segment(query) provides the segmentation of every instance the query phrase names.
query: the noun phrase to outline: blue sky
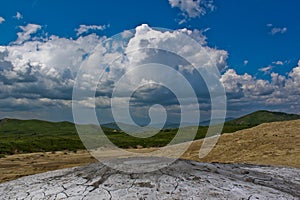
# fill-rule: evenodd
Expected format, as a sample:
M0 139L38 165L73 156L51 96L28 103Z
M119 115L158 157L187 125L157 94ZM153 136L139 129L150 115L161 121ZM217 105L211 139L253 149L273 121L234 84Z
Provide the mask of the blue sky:
M27 44L35 40L41 42L42 37L47 44L47 39L53 35L61 39L76 40L80 37L86 37L94 33L100 38L105 36L109 37L126 30L133 29L142 24L146 24L150 27L160 27L174 30L186 28L190 30L199 30L202 38L206 41L205 45L213 49L225 51L227 55L224 67L220 68L224 83L228 92L229 116L238 116L259 109L266 109L298 113L299 103L297 96L285 101L279 97L292 93L297 94L298 78L298 67L300 43L299 38L300 32L299 13L300 2L292 0L285 1L273 0L247 0L243 1L229 0L224 1L218 0L202 0L192 1L188 0L184 3L178 4L179 0L126 1L105 1L89 0L83 1L75 0L71 1L11 0L2 3L0 10L0 46L8 49L10 55L18 45L23 47L22 52L26 52ZM51 120L60 119L71 120L71 113L58 115L54 113L50 113L41 106L39 112L25 105L20 108L10 105L11 109L0 110L0 117L42 118ZM30 26L26 28L34 31L25 39L18 43L18 33L27 32L20 27L25 27L29 24L34 24L41 27ZM259 100L246 93L253 89L252 94L258 91L262 84L269 89L259 94L263 94ZM94 25L96 30L83 31L79 36L77 30L80 25L89 26ZM9 78L7 73L0 76L4 85L3 90L8 91L6 82ZM229 97L234 93L243 92L243 98L239 99ZM9 95L3 96L1 105L5 107L9 101ZM9 91L10 96L19 96L14 100L26 99L28 96L12 95L16 91ZM2 64L12 62L4 58L6 54L3 53ZM284 86L280 86L275 80L280 80ZM29 54L30 59L23 57L31 62L33 58ZM253 103L243 104L248 101ZM15 16L19 11L19 17ZM248 74L252 78L247 78ZM251 88L247 86L253 84ZM40 63L43 63L42 57Z
M277 0L268 0L236 1L232 0L224 1L215 1L216 10L200 18L191 19L189 22L179 25L176 20L180 18L178 8L171 8L167 0L139 1L103 1L91 0L84 2L79 0L70 2L68 1L42 1L38 0L28 1L17 1L13 0L5 2L1 9L1 15L6 21L0 26L1 44L6 44L16 39L17 26L29 23L41 24L48 33L64 37L76 37L75 29L81 24L110 24L110 28L101 33L110 36L125 30L134 28L138 25L145 23L153 27L162 27L172 29L188 27L191 29L211 29L204 34L208 36L208 43L212 46L229 51L230 57L228 60L229 65L233 67L242 73L247 72L253 74L257 74L257 68L270 65L274 60L289 61L285 68L291 69L298 61L300 44L299 40L300 30L300 26L299 22L300 14L298 10L300 2L291 0L284 2ZM279 33L272 35L270 34L271 28L265 25L273 23L274 27L282 28L286 27L287 31L283 34ZM23 20L16 20L13 16L19 11L23 16ZM243 67L244 59L249 61L249 67ZM275 71L284 72L285 70L279 68Z

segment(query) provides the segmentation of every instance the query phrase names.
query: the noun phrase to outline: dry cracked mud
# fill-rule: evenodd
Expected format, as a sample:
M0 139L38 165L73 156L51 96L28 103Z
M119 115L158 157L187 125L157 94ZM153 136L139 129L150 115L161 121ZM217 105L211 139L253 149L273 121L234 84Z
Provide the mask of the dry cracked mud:
M177 160L171 165L165 168L152 172L143 174L127 173L110 168L100 162L81 167L76 167L67 169L52 171L20 178L12 181L0 184L0 199L98 199L205 199L300 199L300 169L241 164L202 163L193 161L183 160ZM114 161L120 163L129 161L137 167L142 164L141 160L146 158L127 158ZM155 162L156 158L150 158Z

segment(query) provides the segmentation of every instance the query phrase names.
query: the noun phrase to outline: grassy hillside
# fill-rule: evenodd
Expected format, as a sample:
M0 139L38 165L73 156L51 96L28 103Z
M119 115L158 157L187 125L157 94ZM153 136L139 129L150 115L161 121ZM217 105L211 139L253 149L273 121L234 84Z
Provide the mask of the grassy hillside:
M69 122L49 122L37 120L2 119L0 122L0 154L28 153L46 151L56 151L67 150L74 151L85 148L78 135L74 124ZM145 139L141 138L136 138L121 131L117 131L106 127L101 127L107 136L113 143L122 148L136 148L137 146L148 147L158 147L166 145L173 139L177 132L177 129L166 129L151 137ZM203 138L207 131L207 127L189 127L185 129L186 134L180 138L179 142L184 142L189 140L187 138L191 132L191 129L197 129L198 133L196 137L198 139ZM87 134L83 136L93 141L94 137L89 134L91 133L95 133L99 127L92 125L85 125L81 126Z
M236 119L227 122L228 125L233 125L252 126L250 127L256 126L260 124L265 123L280 121L286 121L300 119L300 115L283 113L284 112L272 112L264 110L260 110Z
M283 113L284 112L273 112L264 110L260 110L246 115L239 118L235 119L225 122L223 130L223 133L231 133L236 131L254 127L261 124L266 123L281 121L286 121L300 119L300 115Z
M29 120L3 119L0 122L0 154L28 153L46 151L56 151L67 150L74 151L85 148L78 135L74 124L69 122L50 122L38 120ZM178 129L164 129L154 136L147 138L136 138L120 131L105 127L102 127L106 135L113 143L122 148L135 148L139 146L144 147L159 147L167 145L172 140L176 134ZM284 121L296 119L300 119L300 115L294 115L264 111L258 111L237 119L226 122L223 129L222 133L229 133L248 128L267 122ZM182 137L177 141L178 143L188 141L189 135L196 130L197 132L195 139L200 139L206 136L207 127L203 126L198 127L187 127L183 129L184 133ZM100 128L94 125L84 125L85 132L87 133L85 137L90 138L92 142L94 138L88 134Z
M74 124L67 122L49 122L38 120L28 120L6 119L2 119L0 122L0 154L11 154L21 152L27 152L50 151L64 150L66 149L70 150L83 149L84 147L81 142L76 132Z

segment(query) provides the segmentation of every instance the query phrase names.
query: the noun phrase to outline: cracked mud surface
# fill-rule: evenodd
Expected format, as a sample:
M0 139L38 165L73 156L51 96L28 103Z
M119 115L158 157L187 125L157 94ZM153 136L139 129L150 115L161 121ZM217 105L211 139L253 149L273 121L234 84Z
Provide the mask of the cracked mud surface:
M200 163L199 162L183 160L178 160L170 166L154 172L143 174L126 173L114 170L100 163L95 163L85 166L53 171L25 177L12 181L0 184L0 199L108 199L300 199L300 169L284 168L254 165L238 164ZM116 161L119 162L130 161L133 163L138 158L129 158ZM139 161L144 158L139 158Z

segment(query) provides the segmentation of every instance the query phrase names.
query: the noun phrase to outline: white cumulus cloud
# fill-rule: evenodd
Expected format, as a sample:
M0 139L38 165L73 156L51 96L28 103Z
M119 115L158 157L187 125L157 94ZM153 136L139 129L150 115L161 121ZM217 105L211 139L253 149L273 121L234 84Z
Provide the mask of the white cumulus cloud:
M77 36L81 35L85 33L88 33L90 31L103 30L107 29L110 25L80 25L79 28L76 29L77 35Z
M5 20L4 18L0 16L0 24L1 24L6 21Z
M288 29L286 28L288 27L276 27L272 24L267 24L267 27L271 28L270 32L269 32L271 35L282 34L286 33Z
M18 35L17 41L13 42L9 45L0 47L0 85L1 89L0 102L7 105L7 110L26 110L26 106L33 109L41 109L46 106L69 107L72 97L72 92L76 76L80 67L88 56L90 64L96 64L94 69L85 76L87 85L83 85L85 91L91 90L91 84L99 80L94 70L101 70L101 64L109 67L105 72L96 92L97 100L97 106L101 107L101 102L107 102L111 95L117 80L125 73L131 70L132 64L147 62L154 63L159 61L176 69L186 75L189 79L194 87L199 87L199 81L193 79L194 67L208 69L214 65L223 70L226 66L227 52L206 46L206 37L202 35L201 31L184 29L176 30L171 32L156 30L145 24L137 27L134 32L125 31L124 34L120 34L120 38L126 38L119 43L116 41L112 43L107 42L103 43L106 38L105 36L100 37L95 34L90 34L81 36L76 39L53 36L45 38L39 38L35 34L42 26L29 23L28 25L20 27L22 31ZM165 105L174 105L173 96L162 88L152 84L149 84L154 87L144 87L141 91L140 95L136 95L135 103L152 102L159 98L163 100ZM181 54L189 58L195 63L199 64L192 67L183 60L177 62L170 59L172 54L162 54L149 51L140 51L132 54L128 53L142 47L158 48L165 46L172 50L177 51ZM180 34L192 36L194 44L202 46L201 51L196 52L192 45L183 41ZM177 83L178 79L173 79L164 75L159 70L151 76L157 77L161 77L172 85L184 86ZM128 83L124 87L128 89L133 88L138 80L134 79L136 74L132 74ZM90 55L91 51L99 53L103 56L100 61L97 56ZM144 84L151 83L152 79L143 79ZM118 58L121 58L111 63L105 63ZM83 103L88 101L83 99ZM33 108L29 105L35 105Z
M182 20L178 23L183 23L189 18L194 18L202 16L215 9L215 7L213 4L213 0L169 0L169 4L170 4L172 8L176 8L175 7L180 9L185 19Z
M72 96L72 91L79 68L89 57L87 64L96 66L86 73L86 85L83 85L83 91L92 90L91 85L100 79L95 72L109 66L102 72L101 84L97 85L96 102L96 107L108 107L112 92L118 79L124 74L129 73L127 82L123 86L125 91L134 88L138 82L145 85L135 97L134 103L142 106L146 103L151 103L159 100L171 110L177 106L172 94L153 82L155 77L161 77L171 85L178 86L179 90L185 92L183 85L178 83L178 79L166 75L158 70L147 73L143 71L139 71L129 74L134 66L139 64L160 62L175 69L186 77L195 91L199 91L201 103L209 108L203 87L204 83L196 77L195 69L206 71L211 76L210 69L215 67L224 72L219 78L227 91L229 113L236 111L242 112L251 109L266 107L279 109L289 112L300 110L300 62L286 75L270 72L270 66L260 71L268 71L269 80L259 79L249 74L239 74L233 69L227 67L228 51L212 48L207 45L206 38L199 30L180 29L173 31L163 31L152 28L146 24L136 27L134 31L124 31L120 36L121 41L105 41L107 37L94 34L81 35L76 39L53 36L41 39L33 36L42 26L33 24L22 26L17 41L5 46L0 46L0 104L11 117L15 111L24 112L30 110L57 107L56 111L70 109ZM193 62L189 63L179 58L175 59L174 54L155 51L141 51L137 49L158 49L166 47ZM183 40L182 33L193 38L195 43ZM141 80L137 79L138 75L149 75L153 76ZM81 103L90 105L90 99L83 99ZM200 51L195 51L194 44L201 45ZM122 100L122 93L117 97ZM107 63L113 59L114 63ZM98 52L94 55L90 52ZM281 63L276 61L279 66ZM189 101L188 97L185 102Z
M273 62L272 63L272 64L279 65L284 65L285 62L281 61L275 61Z
M265 67L259 68L259 71L266 73L269 73L273 68L273 66L267 66Z
M262 108L266 108L280 110L285 112L298 113L299 115L300 103L299 97L300 93L300 59L298 65L289 72L287 76L278 74L274 72L270 73L270 66L259 69L262 71L267 71L271 78L271 80L258 79L255 77L248 74L237 74L235 70L229 69L223 74L221 80L225 87L227 93L228 101L228 112L231 113L235 112L238 113L242 111L245 111L250 108L254 109Z
M274 27L273 29L272 27L271 34L274 35L276 34L279 33L283 34L287 32L287 28L286 27L280 28Z
M18 11L14 17L15 18L19 20L23 18L23 15L19 12Z
M18 27L23 31L17 33L18 37L15 43L20 44L30 39L32 34L36 33L40 28L41 30L41 26L36 24L27 24L26 26L22 26Z

